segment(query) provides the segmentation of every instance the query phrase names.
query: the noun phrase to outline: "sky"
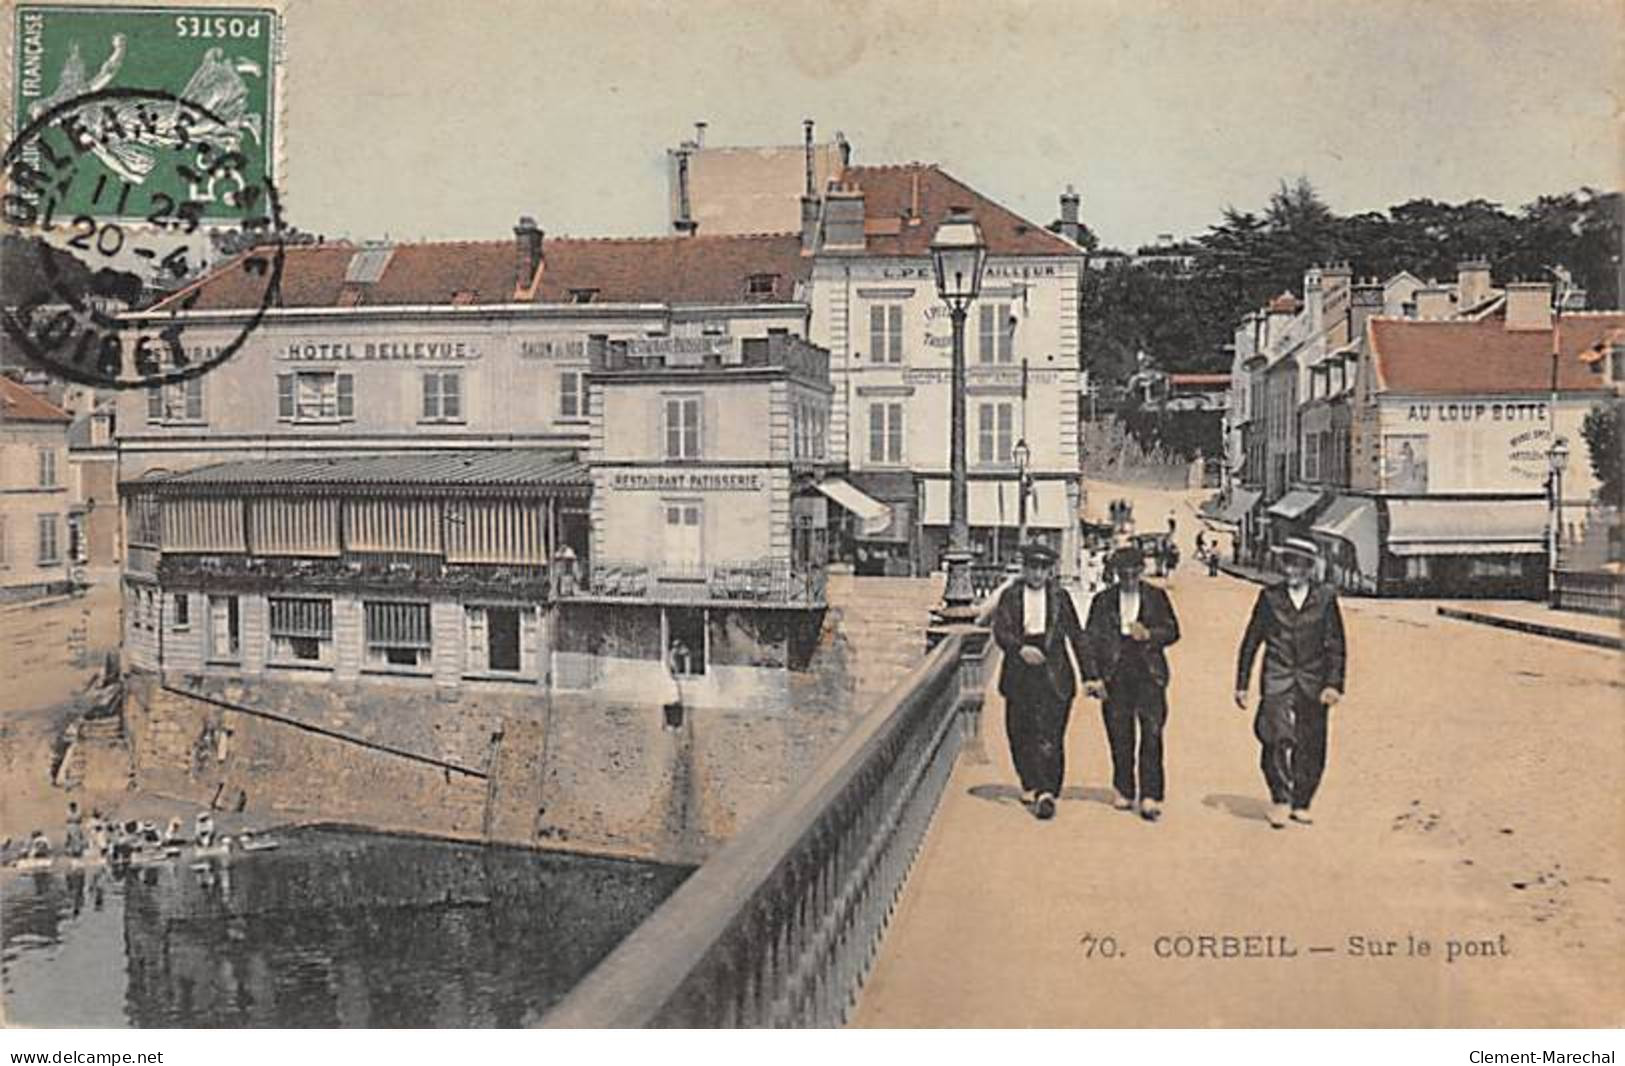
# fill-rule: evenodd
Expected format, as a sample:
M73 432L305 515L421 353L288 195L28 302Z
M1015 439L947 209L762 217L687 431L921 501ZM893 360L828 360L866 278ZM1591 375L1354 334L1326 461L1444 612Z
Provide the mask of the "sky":
M843 131L859 163L931 161L1041 225L1056 218L1061 188L1077 185L1085 221L1111 246L1202 233L1226 205L1258 211L1281 179L1307 175L1338 212L1378 209L1413 198L1488 199L1515 207L1543 193L1622 185L1622 115L1625 111L1625 6L1611 0L1184 0L822 0L815 2L600 0L286 0L284 203L293 225L330 236L451 239L507 237L519 214L534 215L549 235L610 236L668 231L665 153L706 120L708 145L799 144L803 118L815 119L820 141Z

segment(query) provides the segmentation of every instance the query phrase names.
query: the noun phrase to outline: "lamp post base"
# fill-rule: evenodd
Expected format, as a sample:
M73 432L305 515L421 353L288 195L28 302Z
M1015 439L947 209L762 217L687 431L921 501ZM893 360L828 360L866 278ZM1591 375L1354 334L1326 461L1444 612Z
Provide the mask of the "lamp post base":
M967 549L952 548L943 554L946 567L946 582L942 605L933 611L933 616L940 624L973 624L977 613L975 606L975 593L971 578L970 567L975 554Z

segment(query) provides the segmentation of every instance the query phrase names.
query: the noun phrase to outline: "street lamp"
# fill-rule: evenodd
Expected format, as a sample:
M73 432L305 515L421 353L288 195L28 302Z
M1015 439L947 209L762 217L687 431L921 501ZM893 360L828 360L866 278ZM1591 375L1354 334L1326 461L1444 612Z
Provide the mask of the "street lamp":
M1558 606L1557 574L1561 541L1562 505L1562 478L1569 460L1569 448L1566 438L1557 436L1547 452L1548 470L1547 485L1549 508L1548 554L1548 603L1553 608Z
M1018 508L1018 548L1026 543L1027 533L1027 515L1028 497L1031 486L1029 467L1032 451L1023 438L1018 440L1013 448L1013 457L1017 468L1019 497Z
M965 622L974 619L967 507L965 324L968 308L979 294L988 251L979 226L966 208L953 207L936 231L930 246L938 294L950 310L952 331L950 458L950 515L949 546L944 555L947 570L945 594L939 616L943 622Z

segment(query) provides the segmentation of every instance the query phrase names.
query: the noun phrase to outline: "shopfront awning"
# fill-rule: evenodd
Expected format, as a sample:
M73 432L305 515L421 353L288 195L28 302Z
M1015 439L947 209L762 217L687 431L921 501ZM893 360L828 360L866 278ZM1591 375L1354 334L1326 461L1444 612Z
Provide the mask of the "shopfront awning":
M1007 480L972 480L967 486L968 524L973 527L1019 528L1019 489L1015 478ZM1063 529L1078 519L1074 510L1068 508L1066 482L1058 480L1038 480L1033 483L1033 492L1028 501L1027 524L1031 529ZM949 480L931 479L925 482L925 526L946 526L949 522Z
M1321 496L1318 492L1299 489L1288 492L1267 508L1267 514L1290 521L1295 521L1303 517L1319 503Z
M1537 554L1547 552L1547 501L1536 499L1459 500L1389 499L1388 551L1399 556Z
M817 490L859 519L857 533L860 538L878 535L887 529L892 519L891 508L869 496L845 481L831 478L817 485Z
M1374 580L1378 566L1378 519L1375 501L1366 497L1338 496L1311 527L1313 533L1339 538L1354 547L1355 563L1361 573Z
M1262 494L1256 490L1244 488L1236 488L1231 493L1228 501L1224 506L1202 516L1212 521L1223 524L1238 525L1253 510Z

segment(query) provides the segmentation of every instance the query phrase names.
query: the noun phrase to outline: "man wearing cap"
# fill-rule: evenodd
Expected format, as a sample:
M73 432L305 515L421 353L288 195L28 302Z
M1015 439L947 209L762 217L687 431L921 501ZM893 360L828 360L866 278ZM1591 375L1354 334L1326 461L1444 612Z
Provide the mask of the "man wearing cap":
M992 612L993 637L1004 655L998 691L1006 702L1006 729L1013 762L1027 803L1039 819L1052 819L1065 772L1064 737L1077 686L1068 646L1081 665L1084 656L1083 635L1071 597L1054 578L1055 550L1035 541L1022 547L1023 578L1002 591Z
M1159 819L1165 790L1162 737L1167 715L1166 689L1170 674L1164 649L1178 641L1181 631L1167 591L1141 582L1145 561L1138 547L1118 548L1109 561L1117 582L1092 598L1085 630L1085 655L1082 666L1087 694L1103 700L1103 716L1113 763L1114 807L1130 811L1138 800L1140 815L1149 822Z
M1278 548L1286 582L1260 590L1241 643L1236 672L1235 703L1245 711L1253 662L1262 646L1261 697L1253 729L1262 746L1260 764L1272 799L1268 819L1273 828L1284 828L1289 820L1311 825L1310 807L1325 767L1329 708L1341 699L1345 684L1346 650L1344 630L1336 595L1330 587L1313 579L1320 552L1315 542L1293 537Z

